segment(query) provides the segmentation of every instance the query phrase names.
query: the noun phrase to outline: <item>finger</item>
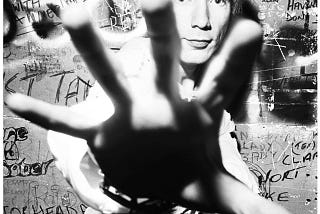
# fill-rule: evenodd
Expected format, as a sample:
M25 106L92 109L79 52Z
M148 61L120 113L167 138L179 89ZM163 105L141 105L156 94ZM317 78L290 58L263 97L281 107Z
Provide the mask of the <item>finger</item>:
M219 51L216 56L213 57L206 67L206 72L200 84L197 95L199 99L208 110L212 112L216 110L216 108L228 108L233 101L240 90L243 90L243 86L248 83L255 58L260 50L262 42L262 30L260 25L252 20L241 18L237 18L233 22L227 35Z
M73 8L62 13L61 17L65 27L68 31L74 44L86 63L90 71L111 98L116 107L116 110L127 108L129 109L130 101L129 96L124 86L124 78L121 74L119 66L116 61L106 49L104 44L91 23L87 13L84 8Z
M152 1L145 0L141 4L146 23L149 37L150 36L152 48L152 52L155 62L157 70L157 76L156 83L160 91L161 91L170 97L178 97L178 91L176 83L177 79L174 75L177 74L180 51L180 42L178 34L176 27L174 14L173 11L173 6L171 0L156 0Z
M44 128L49 129L85 139L89 139L95 132L96 128L96 124L83 115L80 115L71 111L66 107L52 105L48 103L23 95L19 94L14 94L12 95L8 95L6 102L7 105L13 112L22 117Z

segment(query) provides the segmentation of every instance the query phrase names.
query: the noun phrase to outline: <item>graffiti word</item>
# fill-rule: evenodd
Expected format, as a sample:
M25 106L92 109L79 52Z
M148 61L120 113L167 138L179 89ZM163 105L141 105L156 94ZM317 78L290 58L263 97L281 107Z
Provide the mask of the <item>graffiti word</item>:
M305 20L308 15L307 13L306 15L304 11L302 11L300 15L291 15L290 13L286 13L286 21L289 21L287 22L292 21Z
M65 105L69 105L68 104L69 99L74 98L75 98L76 103L78 103L78 97L79 93L80 85L83 85L83 95L82 99L84 100L87 98L89 91L89 89L93 86L90 84L90 80L86 81L81 78L78 75L77 78L73 79L69 84L68 86L67 93L65 96Z
M55 14L54 13L51 9L47 9L42 11L34 11L30 12L29 10L31 9L39 8L41 7L40 2L39 0L27 0L23 1L16 1L12 6L15 11L18 12L24 11L25 12L25 16L19 16L16 14L15 13L15 18L16 22L22 25L24 24L24 20L26 20L26 17L29 23L38 22L42 20L46 20L54 18Z
M27 9L31 9L38 8L42 5L40 5L40 1L38 0L26 0L22 1L16 1L14 5L13 3L12 5L15 11L19 12L21 11L25 11Z
M299 167L285 171L284 173L280 173L272 174L272 170L269 170L266 175L264 183L265 182L269 181L275 183L280 181L296 179L297 178L299 173L299 169L305 168L307 166L302 166L300 167Z
M289 199L288 192L284 192L278 193L274 192L268 193L270 192L265 192L261 194L260 195L267 199L271 199L269 200L274 201L274 197L276 197L276 200L279 201L289 201Z
M28 132L26 128L25 127L21 127L17 128L10 127L4 129L3 141L4 145L4 156L5 160L18 160L19 158L19 153L18 148L16 142L19 141L25 141L28 137Z
M309 8L316 8L317 6L317 0L309 1L307 1L303 3L293 0L289 0L288 2L287 9L288 11L292 11L308 9Z
M317 135L315 132L314 135L312 142L303 142L301 141L295 144L294 145L292 148L293 149L293 153L297 155L302 154L304 154L306 150L315 150L316 148L316 143L315 138Z
M258 162L260 160L266 159L268 157L268 153L266 152L260 151L262 152L257 152L245 153L241 152L242 159L246 162L249 161L253 163L254 162Z
M79 76L73 79L67 84L64 79L66 74L73 73L75 72L71 70L72 71L64 71L51 75L50 77L60 76L56 92L55 103L60 103L60 97L64 95L65 101L65 105L68 105L73 99L77 104L80 100L78 99L84 100L88 97L89 90L92 86L89 80L85 80ZM47 68L42 65L37 67L36 64L33 64L35 67L26 64L26 73L29 72L29 74L19 79L21 81L29 79L29 82L27 90L27 95L32 97L32 92L34 88L38 84L34 84L34 79L38 80L42 78L47 73ZM18 77L19 73L16 73L6 81L5 86L5 90L9 93L14 93L16 92L11 85L15 85L15 82ZM61 95L62 87L65 83L67 85L66 93L63 95Z
M291 156L289 155L287 155L283 158L282 163L285 165L291 165L292 163L296 164L294 163L305 163L307 161L311 162L312 161L317 157L317 152L312 153L310 152L306 154L307 155L301 156L303 157L299 160L296 159L296 157L291 158L293 159L287 159Z
M52 206L44 208L45 207L40 206L37 208L32 205L30 210L29 213L32 214L84 214L87 207L86 205L82 204L80 204L79 209L80 211L72 207L66 206L59 206L61 205L56 206ZM4 214L26 214L27 212L28 207L26 206L20 208L18 207L14 207L4 206L3 209Z
M14 177L19 176L17 177L35 176L44 175L47 173L48 167L54 160L55 159L50 159L41 163L31 163L33 164L24 163L24 160L26 159L24 159L18 163L10 164L8 164L5 160L3 163L3 174L4 178Z
M31 12L26 13L26 16L22 16L14 15L16 16L15 19L18 24L21 25L31 24L35 22L39 22L43 20L53 19L55 15L51 9L47 9L44 11L38 11L30 13ZM22 34L24 33L20 34L18 35L24 35Z
M251 141L252 142L243 142L242 147L241 145L241 149L249 149L251 152L252 150L259 151L271 151L272 143L267 142L267 144L257 144Z

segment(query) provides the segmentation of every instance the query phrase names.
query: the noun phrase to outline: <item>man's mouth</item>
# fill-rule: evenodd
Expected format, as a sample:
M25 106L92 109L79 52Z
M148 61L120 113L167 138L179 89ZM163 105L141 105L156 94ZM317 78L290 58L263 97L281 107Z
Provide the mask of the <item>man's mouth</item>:
M211 42L213 40L209 40L195 39L185 39L190 46L196 49L203 49L207 47Z

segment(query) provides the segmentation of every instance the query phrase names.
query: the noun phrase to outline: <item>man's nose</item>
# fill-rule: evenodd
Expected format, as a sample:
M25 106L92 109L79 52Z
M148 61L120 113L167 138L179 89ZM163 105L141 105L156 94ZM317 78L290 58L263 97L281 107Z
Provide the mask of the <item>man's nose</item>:
M203 30L209 30L211 29L210 18L208 7L208 3L207 0L195 0L197 1L193 1L194 5L192 13L192 17L191 24L193 28L197 27Z

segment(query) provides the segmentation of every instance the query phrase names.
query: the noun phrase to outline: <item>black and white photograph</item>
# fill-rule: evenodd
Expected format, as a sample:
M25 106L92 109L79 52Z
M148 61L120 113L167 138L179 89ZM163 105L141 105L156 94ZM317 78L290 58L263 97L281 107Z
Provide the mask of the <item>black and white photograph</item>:
M318 132L317 107L317 61L319 57L317 46L318 0L2 0L3 22L3 46L2 50L3 84L3 165L2 170L3 214L318 214L317 136Z

